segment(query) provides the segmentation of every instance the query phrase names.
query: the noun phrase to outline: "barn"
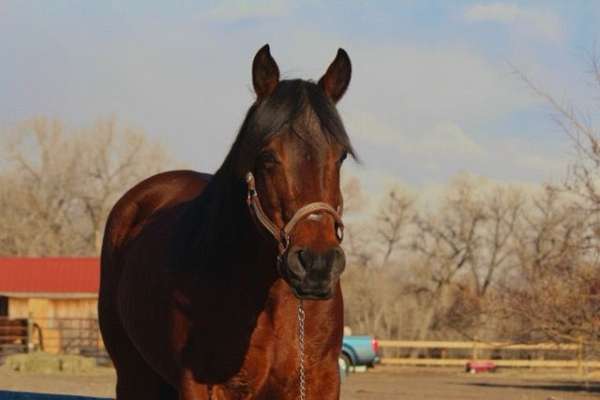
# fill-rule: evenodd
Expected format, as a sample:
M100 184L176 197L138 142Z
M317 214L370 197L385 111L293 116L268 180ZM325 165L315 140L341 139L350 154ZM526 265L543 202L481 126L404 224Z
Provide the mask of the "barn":
M84 348L92 349L101 346L97 325L97 306L99 282L99 258L0 258L0 318L19 319L27 319L30 325L36 327L37 331L31 339L40 347L49 352L79 352Z

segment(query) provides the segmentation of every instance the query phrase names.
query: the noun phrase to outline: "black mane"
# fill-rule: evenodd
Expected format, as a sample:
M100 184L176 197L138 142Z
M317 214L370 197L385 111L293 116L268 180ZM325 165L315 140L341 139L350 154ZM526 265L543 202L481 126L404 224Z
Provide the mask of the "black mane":
M174 241L178 260L202 260L202 270L219 265L219 254L228 248L235 248L235 233L242 229L241 225L248 222L245 200L246 193L245 174L254 170L254 164L259 152L270 138L284 131L309 112L316 116L325 140L329 143L339 143L347 153L356 158L355 152L334 104L316 83L298 79L281 81L270 96L253 104L249 109L229 152L224 161L200 196L189 204L181 220ZM294 134L307 135L303 139L309 142L315 139L301 130L294 130ZM175 268L194 268L196 265L184 265L180 263Z
M317 84L303 80L282 80L271 95L262 101L253 105L249 110L229 153L219 172L231 164L234 170L243 177L246 172L252 170L257 154L263 146L272 136L284 132L283 128L292 124L303 117L308 110L317 117L323 134L328 142L337 142L351 155L355 158L355 154L344 126L334 104ZM313 139L306 137L307 142Z

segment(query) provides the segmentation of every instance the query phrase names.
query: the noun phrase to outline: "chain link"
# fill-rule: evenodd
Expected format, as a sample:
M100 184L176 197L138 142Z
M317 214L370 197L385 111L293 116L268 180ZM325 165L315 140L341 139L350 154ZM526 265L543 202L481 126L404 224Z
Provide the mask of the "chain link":
M306 400L306 387L305 364L304 366L305 358L305 312L303 306L303 301L299 299L297 312L298 324L298 335L299 357L299 400Z

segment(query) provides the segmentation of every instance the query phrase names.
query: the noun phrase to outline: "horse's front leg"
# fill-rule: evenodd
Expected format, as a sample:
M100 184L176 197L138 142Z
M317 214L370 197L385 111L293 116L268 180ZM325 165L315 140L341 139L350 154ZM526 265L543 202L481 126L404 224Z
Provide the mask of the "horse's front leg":
M205 384L200 383L195 380L193 374L189 369L185 369L182 373L179 388L179 400L220 400L220 397L215 397L214 389Z
M334 361L329 361L318 368L315 368L307 374L306 391L306 398L309 399L332 400L340 400L340 374L337 356Z

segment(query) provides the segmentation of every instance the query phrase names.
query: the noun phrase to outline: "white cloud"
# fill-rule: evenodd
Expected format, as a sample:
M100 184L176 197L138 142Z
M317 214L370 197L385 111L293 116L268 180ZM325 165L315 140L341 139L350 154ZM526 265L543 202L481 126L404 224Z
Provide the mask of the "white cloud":
M563 39L564 33L561 21L558 16L547 10L519 7L518 5L505 3L493 3L491 4L477 4L470 7L465 10L464 16L466 20L476 22L495 22L507 24L512 28L529 35L534 36L553 41Z
M456 121L461 122L467 120L471 123L497 118L508 113L528 106L539 101L522 88L522 84L513 77L505 64L494 64L472 50L454 46L423 46L417 47L410 44L400 43L394 46L362 46L352 45L349 50L353 63L353 77L348 95L348 100L344 100L343 107L354 108L360 110L376 108L380 114L392 115L395 120L404 123L408 121L421 124L442 121Z
M405 125L399 124L394 127L383 118L377 116L373 113L364 111L353 113L347 113L345 118L346 124L353 136L368 142L380 144L386 146L392 146L398 152L405 155L409 154L418 157L428 156L441 157L445 159L452 158L470 158L482 156L484 151L457 123L449 121L439 121L431 125L418 128L410 129Z
M439 154L452 154L453 157L467 158L468 157L478 157L484 154L482 147L473 141L462 128L455 123L451 122L441 122L434 125L430 133L423 136L420 142L420 146L423 150Z
M384 144L394 144L400 142L402 133L392 127L372 112L364 110L365 111L348 112L344 113L344 121L349 130L354 138L359 137L367 141L369 141Z
M489 151L488 166L496 166L492 169L497 171L497 177L510 177L509 180L525 182L535 181L540 182L558 184L562 183L566 175L569 162L568 148L569 144L567 137L561 141L562 145L544 143L541 139L530 138L525 134L521 138L516 138L512 135L506 134L489 138L484 145Z

